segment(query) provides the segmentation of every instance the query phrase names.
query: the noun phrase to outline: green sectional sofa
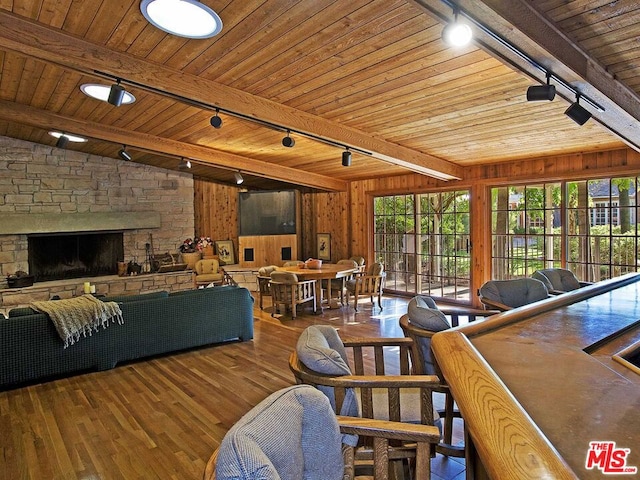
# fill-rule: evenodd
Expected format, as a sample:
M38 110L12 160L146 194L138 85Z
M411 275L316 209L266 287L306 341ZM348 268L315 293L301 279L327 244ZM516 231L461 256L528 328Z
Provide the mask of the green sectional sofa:
M112 323L107 327L79 340L66 349L53 324L47 315L35 312L29 308L16 308L10 311L8 319L0 317L0 389L7 389L26 384L88 371L112 369L119 363L151 356L207 345L236 340L245 341L253 339L253 298L247 289L235 286L223 286L173 293L161 292L123 297L104 298L103 301L117 301L123 313L124 324Z

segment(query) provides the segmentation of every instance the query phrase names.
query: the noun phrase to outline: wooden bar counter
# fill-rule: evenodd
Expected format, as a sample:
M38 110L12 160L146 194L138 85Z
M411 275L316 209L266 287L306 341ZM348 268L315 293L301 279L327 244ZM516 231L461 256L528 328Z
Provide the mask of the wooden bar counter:
M614 360L614 355L626 348L628 353L640 347L640 275L634 273L595 284L578 290L493 316L489 320L437 333L432 340L436 359L459 407L469 433L468 478L518 479L603 478L605 474L601 468L586 468L586 461L591 442L615 442L615 447L627 449L625 467L640 467L640 368ZM635 478L634 474L619 473L616 478Z

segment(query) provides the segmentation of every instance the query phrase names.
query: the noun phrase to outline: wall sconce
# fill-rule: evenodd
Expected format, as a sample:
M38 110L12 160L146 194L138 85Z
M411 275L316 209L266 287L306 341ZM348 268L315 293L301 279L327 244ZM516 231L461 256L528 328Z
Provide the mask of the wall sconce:
M210 122L211 126L217 129L221 128L221 127L223 123L222 119L219 116L219 109L216 108L216 112L215 116L211 117Z

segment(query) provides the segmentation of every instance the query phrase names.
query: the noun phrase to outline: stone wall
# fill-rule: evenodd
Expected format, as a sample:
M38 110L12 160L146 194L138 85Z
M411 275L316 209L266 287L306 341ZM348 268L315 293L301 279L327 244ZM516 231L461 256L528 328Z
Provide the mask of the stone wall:
M11 216L43 214L53 221L75 215L95 218L95 225L89 226L93 230L100 230L100 217L115 214L130 215L134 218L147 215L159 218L157 228L136 228L135 224L128 225L124 231L124 261L135 259L141 264L146 258L146 245L152 236L155 253L176 252L183 239L194 236L194 196L192 175L105 157L101 157L18 140L0 136L0 171L4 172L0 179L0 225ZM27 233L12 234L5 231L0 237L0 288L6 288L6 276L19 270L28 271Z

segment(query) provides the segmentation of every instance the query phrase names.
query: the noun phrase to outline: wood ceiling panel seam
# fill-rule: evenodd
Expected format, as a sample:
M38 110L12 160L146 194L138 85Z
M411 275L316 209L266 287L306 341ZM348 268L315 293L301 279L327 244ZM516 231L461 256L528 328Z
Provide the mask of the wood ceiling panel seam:
M373 5L378 5L386 10L398 4L386 4L382 2L372 3L364 1L360 3L350 2L349 7L350 11L345 11L344 5L336 3L331 7L331 11L335 11L330 18L330 24L326 17L329 9L323 10L323 20L315 22L314 18L321 15L315 14L307 15L308 19L296 24L295 30L300 32L296 37L296 43L283 36L269 44L269 49L275 53L267 55L261 53L261 65L251 65L251 71L241 73L237 71L240 65L236 66L228 72L234 80L236 88L245 89L255 94L262 94L261 90L249 86L261 76L267 77L283 67L290 71L288 75L279 77L288 79L293 73L299 74L306 69L306 65L310 65L333 54L333 52L343 50L345 46L360 43L370 36L366 32L370 29L369 25L374 22L368 16L366 20L355 14L362 11L375 15L378 11L371 12ZM264 68L258 68L267 65L268 72L263 73ZM222 76L219 81L225 82L226 78ZM365 32L361 31L364 26L368 27ZM290 35L295 33L291 30ZM347 24L349 35L346 28Z
M341 23L323 31L324 34L328 31L329 38L322 38L319 42L314 38L309 38L303 42L297 44L294 58L280 56L272 65L274 72L257 78L250 84L240 82L238 86L258 95L263 95L266 89L287 80L295 73L302 72L307 69L307 65L313 65L326 58L334 56L349 46L352 42L348 33ZM403 22L416 15L412 14L410 18L396 14L397 9L390 12L389 16L382 16L375 22L367 23L367 30L372 30L368 37L377 34L382 28L375 28L394 19L393 25L398 23L394 21L399 16L399 21ZM335 28L336 32L332 33Z
M37 19L41 10L41 1L37 0L33 1L29 0L22 1L18 1L14 0L12 8L10 10L17 14L34 20Z
M80 37L84 37L87 33L90 27L94 21L99 9L99 7L103 0L73 0L70 6L62 28L65 32Z
M87 30L84 38L94 43L105 45L109 39L119 27L127 10L127 5L131 7L131 0L103 0L97 10L94 18Z
M131 47L144 29L150 26L140 13L138 2L133 2L130 8L124 14L117 28L110 37L104 44L107 48L122 52L128 52Z
M386 36L391 36L395 32L385 32L385 35L378 35L373 39L363 44L353 45L338 55L334 55L321 61L297 75L291 77L286 84L262 91L261 95L284 104L299 98L302 95L311 95L321 86L330 85L343 79L362 69L378 63L384 58L391 58L413 48L424 44L424 36L417 22L412 29L403 29L404 24L392 30L400 29L403 35L386 47L377 45L378 42L385 43ZM377 57L376 62L371 61L372 57ZM305 75L298 80L299 75ZM295 82L295 87L290 86ZM347 63L346 59L350 59Z
M3 63L2 77L0 81L0 91L3 98L12 101L16 100L20 85L20 80L26 59L26 57L10 52L6 52Z
M409 105L418 102L422 109L428 108L426 105L430 98L439 102L443 92L456 92L459 96L461 91L456 89L456 84L460 84L466 88L469 83L468 78L472 76L475 84L481 81L489 81L486 77L497 78L491 71L496 68L494 62L493 67L488 64L482 66L476 64L478 68L488 67L483 70L474 70L473 75L465 75L462 79L453 77L460 73L461 69L443 72L436 76L428 78L419 74L389 82L389 88L385 91L379 90L386 85L381 84L378 88L359 93L354 97L349 96L333 101L333 110L325 110L321 108L313 108L314 112L337 121L346 121L353 122L373 117L378 118L381 112L392 117L394 111L400 110L403 116ZM475 85L471 85L469 90L473 91ZM329 103L325 103L326 108L331 107ZM388 104L391 97L393 106ZM401 86L396 86L397 82Z
M258 69L282 53L278 47L281 43L286 41L287 48L295 48L291 38L296 30L303 34L307 38L322 31L321 23L313 20L320 13L336 3L315 2L310 6L296 0L289 0L289 5L285 2L273 2L269 4L278 7L269 18L259 18L253 28L244 28L244 35L239 36L233 49L221 56L217 56L214 62L201 68L195 73L225 84L232 84L237 88L244 88L236 83L244 74L243 69ZM354 8L355 2L350 2L349 8ZM301 28L300 22L306 22L305 28ZM264 13L261 9L259 17L264 17ZM295 37L297 42L304 41ZM306 25L312 25L315 30ZM252 34L247 36L247 30ZM239 25L236 30L240 30Z
M249 2L240 2L236 1L230 2L222 11L218 12L223 22L223 29L217 36L210 40L205 41L202 45L186 44L175 55L164 62L165 65L196 76L200 70L210 64L211 60L222 56L238 42L237 38L242 37L243 31L240 26L247 18L262 7L269 0L256 0Z
M40 12L37 18L38 21L52 27L62 29L72 0L44 0L40 9Z
M382 72L376 75L370 75L357 82L357 88L349 89L349 94L336 99L333 95L325 95L314 100L313 103L303 104L298 107L306 111L312 110L319 115L327 114L333 116L340 112L345 112L345 108L352 110L358 110L369 102L380 95L385 96L394 96L404 88L415 91L420 90L419 82L428 82L429 86L437 85L438 81L433 81L443 75L458 73L464 68L471 68L475 66L480 58L486 59L486 55L481 50L475 50L469 54L442 61L437 61L438 56L432 55L429 59L437 62L426 66L416 66L404 68L395 68L391 75L389 72ZM443 59L448 54L442 52Z

